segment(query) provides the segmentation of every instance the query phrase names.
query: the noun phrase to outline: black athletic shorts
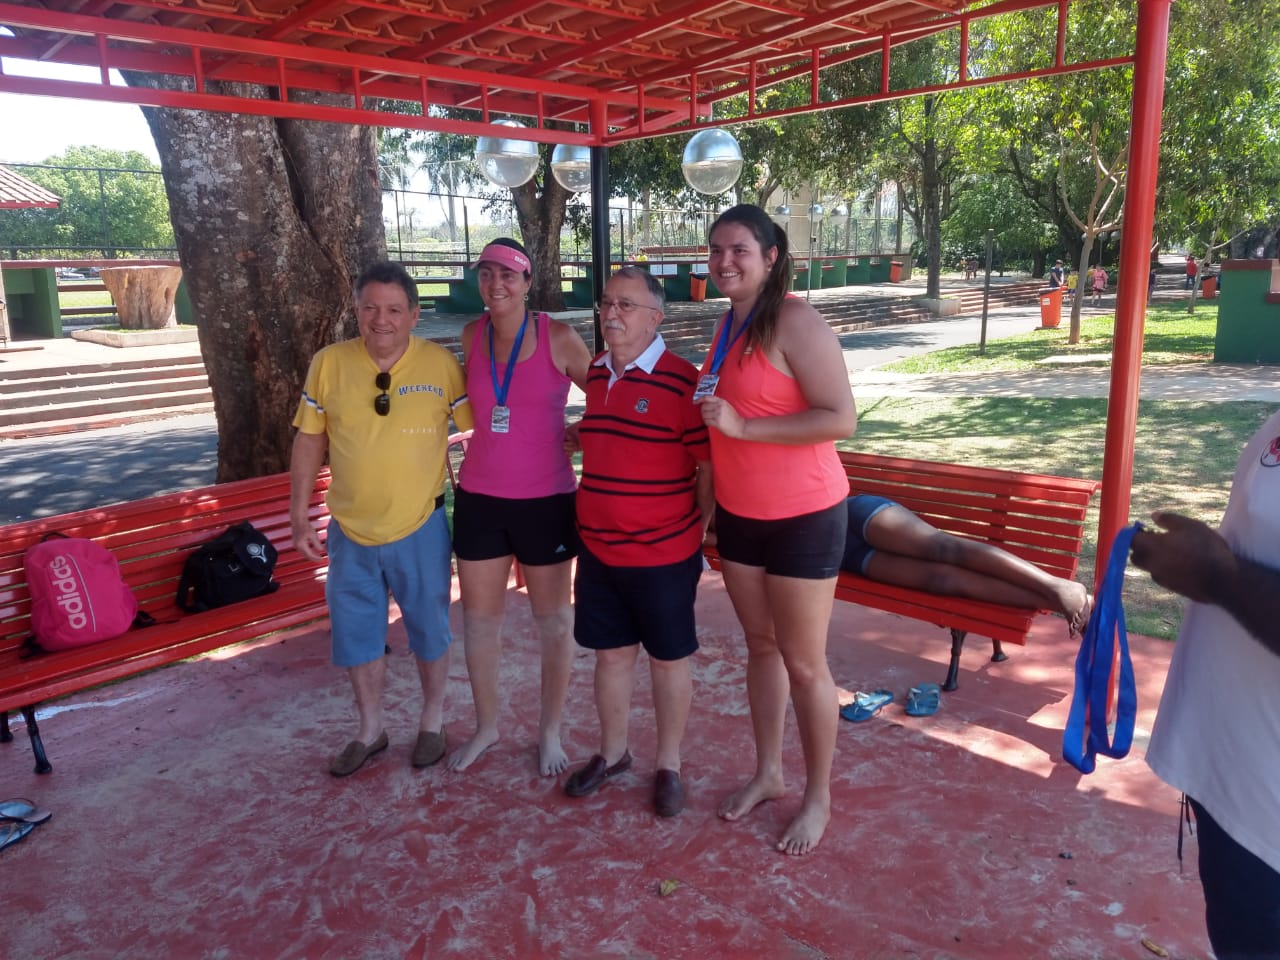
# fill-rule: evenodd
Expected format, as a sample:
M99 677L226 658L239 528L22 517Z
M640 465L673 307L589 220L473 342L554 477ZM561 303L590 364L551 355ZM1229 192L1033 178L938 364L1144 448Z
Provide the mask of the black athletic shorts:
M576 531L575 494L571 493L528 499L510 499L470 493L460 486L455 490L453 544L455 555L461 560L478 561L514 555L521 565L528 566L554 565L577 556L579 544Z
M773 520L763 520L739 517L717 504L715 524L717 551L722 559L753 567L763 567L768 574L804 579L827 579L837 576L843 556L848 526L848 512L845 498L827 509L792 517Z

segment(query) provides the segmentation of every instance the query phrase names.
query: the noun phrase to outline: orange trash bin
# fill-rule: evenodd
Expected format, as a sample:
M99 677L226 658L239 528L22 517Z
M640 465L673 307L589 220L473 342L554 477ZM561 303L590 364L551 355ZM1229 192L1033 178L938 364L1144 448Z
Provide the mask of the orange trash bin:
M1216 297L1217 277L1212 275L1206 277L1202 280L1201 289L1203 299L1213 299Z
M1059 326L1061 321L1061 307L1064 289L1059 287L1051 289L1046 288L1040 291L1039 297L1041 312L1042 328L1055 328Z
M707 286L707 276L690 273L690 300L696 302L702 302L706 300Z
M891 261L890 267L889 278L890 282L900 282L902 277L903 267L903 263L899 261Z

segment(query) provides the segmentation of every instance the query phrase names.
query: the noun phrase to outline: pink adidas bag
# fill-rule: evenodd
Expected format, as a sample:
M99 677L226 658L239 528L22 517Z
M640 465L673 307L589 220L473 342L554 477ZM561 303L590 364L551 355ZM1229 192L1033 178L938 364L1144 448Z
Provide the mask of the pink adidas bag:
M76 648L120 636L132 627L138 612L138 603L121 576L117 562L109 551L90 540L53 534L26 550L23 562L32 603L31 622L36 646L48 651Z

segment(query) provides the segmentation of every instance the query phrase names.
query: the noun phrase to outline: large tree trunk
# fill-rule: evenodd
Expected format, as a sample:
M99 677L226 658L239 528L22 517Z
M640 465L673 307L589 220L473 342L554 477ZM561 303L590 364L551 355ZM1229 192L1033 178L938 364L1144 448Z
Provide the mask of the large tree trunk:
M374 131L370 128L198 111L143 108L159 152L177 244L212 389L219 434L218 482L287 470L292 439L292 422L310 359L321 347L356 334L351 288L361 268L386 256Z
M531 307L545 311L559 311L564 309L561 270L560 236L570 192L560 185L550 171L550 146L542 149L542 184L536 177L523 186L512 189L522 240L535 266L529 298Z

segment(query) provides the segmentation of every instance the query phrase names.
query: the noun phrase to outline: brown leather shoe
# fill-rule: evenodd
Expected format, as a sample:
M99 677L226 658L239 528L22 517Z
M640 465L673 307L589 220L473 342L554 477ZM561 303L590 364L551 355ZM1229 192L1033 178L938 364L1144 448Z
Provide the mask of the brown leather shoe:
M683 810L685 803L685 791L679 772L659 768L655 775L653 799L655 812L660 817L674 817Z
M571 774L567 780L564 789L566 794L571 797L582 797L594 792L609 779L628 770L632 763L632 755L627 750L618 762L609 767L603 755L597 754L583 767Z
M446 749L445 729L443 725L439 732L419 731L412 753L411 760L412 766L416 768L426 768L436 763L444 756Z
M333 761L330 768L331 774L338 777L344 777L353 774L373 755L387 748L389 741L385 730L373 743L367 745L357 740L350 741L340 754Z

